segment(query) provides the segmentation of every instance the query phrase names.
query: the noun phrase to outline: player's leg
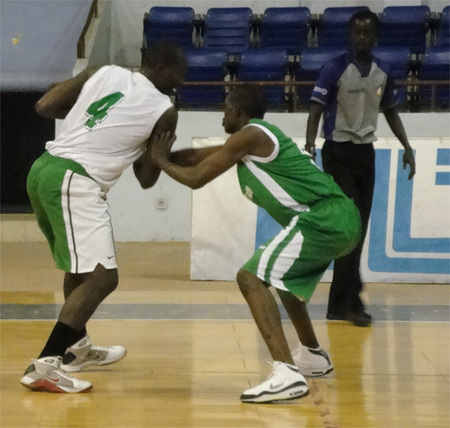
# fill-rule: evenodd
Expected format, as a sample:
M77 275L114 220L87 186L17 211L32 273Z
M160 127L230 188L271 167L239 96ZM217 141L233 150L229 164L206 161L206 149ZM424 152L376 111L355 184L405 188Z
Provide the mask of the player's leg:
M327 354L319 345L307 308L307 303L312 296L318 283L332 260L348 252L355 244L360 232L357 208L345 198L341 201L337 199L329 201L302 215L293 229L294 235L287 244L277 253L272 255L272 283L276 288L282 302L296 330L299 339L299 343L293 354L294 361L304 375L311 376L321 376L333 371L333 366ZM335 219L342 214L342 220Z
M237 275L237 280L240 290L248 304L258 328L263 338L274 361L281 361L289 364L293 364L291 353L281 323L281 316L275 298L264 282L253 274L244 270L240 270Z
M276 290L295 328L300 342L305 346L312 348L317 348L319 344L308 312L306 303L302 301L289 292L278 289Z
M69 342L78 338L80 334L74 328L58 322L52 332L39 358L33 360L21 379L21 383L29 389L53 392L86 392L92 388L92 383L78 380L64 373L60 368L62 359L65 349L58 344L62 341ZM27 179L27 189L38 223L47 239L52 253L55 254L55 242L56 238L52 219L60 215L60 190L66 172L65 168L61 168L54 164L54 158L46 153L33 164ZM53 202L50 206L55 206L57 210L49 209L48 203L51 199L53 194Z
M68 295L62 308L59 317L59 321L71 326L78 331L83 331L87 322L100 304L108 295L114 291L118 283L118 273L117 269L106 269L102 264L98 263L93 272L82 274L65 274L68 276L74 276L81 280L80 284Z
M65 278L65 283L78 284L67 297L59 315L58 321L39 357L52 356L58 355L63 357L66 352L67 348L86 337L86 323L103 300L116 288L118 281L118 276L117 269L106 269L99 263L92 273L76 274L66 273ZM66 278L71 278L70 282Z
M263 382L257 386L244 391L241 396L241 402L265 403L299 398L308 394L309 390L306 381L294 364L282 326L280 313L275 299L265 283L253 274L244 270L239 270L237 277L238 285L251 310L253 317L274 361L271 375Z
M80 337L70 342L66 347L61 368L69 372L76 372L91 365L106 365L117 361L125 356L127 350L122 346L99 347L92 344L86 332L86 323L103 300L114 291L118 283L118 275L112 227L105 196L97 184L84 176L74 175L71 179L70 225L65 224L66 234L72 238L67 240L70 263L70 271L66 271L64 289L66 300L59 317L59 322L76 329ZM65 260L60 260L61 267L68 264Z
M62 357L69 347L85 341L86 335L85 324L101 301L117 286L117 268L109 216L107 212L107 205L97 184L87 176L79 165L72 163L75 170L81 169L79 174L67 168L67 161L47 155L37 174L34 170L32 175L34 186L29 186L34 194L39 194L39 203L46 209L40 213L47 216L46 223L51 225L54 242L50 244L57 266L68 273L68 277L72 277L72 292L68 293L58 321L50 335L38 359L32 362L21 381L27 388L56 392L85 392L93 386L88 382L83 382L67 376L61 370ZM88 354L92 346L89 342L83 349L83 354ZM122 357L125 352L124 347L117 347ZM102 264L105 260L106 267Z
M60 314L59 321L71 326L76 325L81 337L77 340L72 342L66 347L61 367L68 372L77 372L92 365L107 365L118 361L126 355L126 349L122 346L117 345L104 347L93 345L86 331L85 325L101 302L116 288L118 281L117 269L106 269L99 263L93 273L81 275L66 273L66 277L65 284L69 284L73 286L77 285L68 296ZM69 286L65 289L73 288Z
M302 237L295 217L291 223L276 236L261 246L239 272L237 278L240 289L246 299L256 323L269 350L274 360L274 368L272 373L266 381L259 385L244 392L241 397L241 401L262 402L274 401L291 398L298 398L308 393L308 388L305 380L295 365L282 327L281 317L276 300L268 288L269 284L277 288L284 288L282 278L289 268L295 261L302 243Z
M289 292L277 289L280 298L293 324L299 339L298 347L292 352L294 362L304 376L309 376L313 377L325 375L333 371L333 366L328 355L320 346L318 341L308 312L306 303L302 301Z
M66 272L64 276L64 282L63 286L64 290L64 297L66 301L70 295L79 285L83 283L83 278L85 277L81 274L73 274L69 272Z

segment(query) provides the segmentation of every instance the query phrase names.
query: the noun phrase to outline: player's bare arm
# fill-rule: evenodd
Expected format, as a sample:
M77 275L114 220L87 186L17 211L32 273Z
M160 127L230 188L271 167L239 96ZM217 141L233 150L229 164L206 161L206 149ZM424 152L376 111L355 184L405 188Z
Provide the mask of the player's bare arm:
M405 169L408 164L410 168L408 179L411 180L415 174L416 170L415 161L412 149L410 145L402 122L399 116L398 112L396 108L389 109L385 109L383 113L387 121L389 126L394 134L403 146L405 148L405 152L403 156L403 169Z
M133 170L136 177L141 185L142 188L146 189L152 187L157 181L162 170L156 165L151 156L150 148L156 139L160 134L168 132L174 135L178 119L178 113L175 107L171 107L162 115L155 125L151 135L147 141L146 149L142 156L133 164ZM172 141L166 141L169 152L175 139Z
M66 81L53 83L48 90L37 102L35 106L35 109L38 115L53 119L64 119L75 103L82 89L84 84L100 67L96 66L87 68L76 76Z
M323 105L319 103L312 101L310 106L310 110L307 123L306 139L305 150L311 154L314 160L316 155L315 148L315 141L317 136L320 119L324 109Z
M174 136L167 133L160 136L152 147L152 153L154 161L159 165L159 167L175 180L193 189L197 189L202 187L229 169L240 161L245 155L252 154L259 156L268 156L273 150L273 144L269 138L260 130L254 127L251 127L240 130L229 137L225 144L216 149L209 152L209 156L206 157L194 166L182 166L172 162L170 159L170 154L167 148Z
M199 164L203 160L208 157L213 153L217 151L221 150L222 146L209 146L205 147L193 149L193 148L178 150L169 154L169 160L177 165L186 167L189 166L195 166Z

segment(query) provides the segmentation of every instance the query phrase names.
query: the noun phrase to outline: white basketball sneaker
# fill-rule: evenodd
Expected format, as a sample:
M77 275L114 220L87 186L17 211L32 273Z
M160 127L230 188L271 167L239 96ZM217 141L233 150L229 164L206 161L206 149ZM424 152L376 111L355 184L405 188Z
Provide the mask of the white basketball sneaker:
M98 365L100 366L114 363L123 358L126 354L126 349L122 346L97 347L92 344L88 336L86 336L80 340L66 350L61 367L61 369L67 372L78 372L87 367L93 365Z
M38 359L32 360L32 364L26 370L20 382L24 386L29 389L39 391L62 393L78 393L87 392L92 389L92 385L90 382L79 380L64 372L60 369L61 361L61 357L45 357Z
M316 377L323 376L331 372L334 368L328 355L322 348L314 349L308 348L299 343L299 346L293 351L292 356L301 373L305 376L312 377Z
M243 392L240 398L242 402L255 403L271 403L279 401L298 399L309 394L309 389L306 380L296 366L276 361L272 363L273 370L270 376L263 382L259 385Z

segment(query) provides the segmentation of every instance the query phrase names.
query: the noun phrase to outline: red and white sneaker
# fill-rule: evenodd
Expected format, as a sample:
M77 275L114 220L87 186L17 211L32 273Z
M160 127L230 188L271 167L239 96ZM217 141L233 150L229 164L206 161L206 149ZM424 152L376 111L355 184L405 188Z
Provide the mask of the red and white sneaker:
M91 342L88 336L86 336L80 340L66 350L61 367L65 372L78 372L87 367L93 365L98 365L100 366L114 363L123 358L126 354L126 349L122 346L112 346L104 347L94 346Z
M20 382L25 387L32 390L39 391L62 393L81 393L90 391L93 387L91 383L87 381L79 380L61 370L61 357L44 357L39 359L33 360L31 365L26 370Z

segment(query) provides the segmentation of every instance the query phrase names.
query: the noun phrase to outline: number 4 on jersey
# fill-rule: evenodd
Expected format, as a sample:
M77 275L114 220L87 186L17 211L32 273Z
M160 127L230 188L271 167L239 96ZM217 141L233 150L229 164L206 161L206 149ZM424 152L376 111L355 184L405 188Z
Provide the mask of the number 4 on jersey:
M120 92L115 92L100 99L91 104L85 113L89 118L85 124L85 128L91 129L99 123L103 122L108 115L108 113L124 96L124 94Z

